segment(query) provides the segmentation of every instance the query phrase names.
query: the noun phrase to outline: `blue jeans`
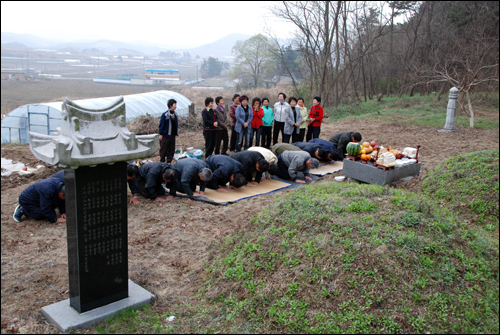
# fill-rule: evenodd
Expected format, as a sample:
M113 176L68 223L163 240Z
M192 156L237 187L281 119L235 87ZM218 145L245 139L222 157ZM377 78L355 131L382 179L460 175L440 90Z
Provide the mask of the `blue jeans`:
M252 146L254 135L255 133L256 135L256 139L255 146L257 146L258 147L260 143L261 129L262 128L254 129L256 128L251 128L250 131L250 146Z
M249 130L248 126L247 128L242 127L240 133L238 133L238 138L237 142L236 149L237 152L241 151L242 142L245 137L244 151L245 149L246 151L249 147L250 141L250 132L247 130Z

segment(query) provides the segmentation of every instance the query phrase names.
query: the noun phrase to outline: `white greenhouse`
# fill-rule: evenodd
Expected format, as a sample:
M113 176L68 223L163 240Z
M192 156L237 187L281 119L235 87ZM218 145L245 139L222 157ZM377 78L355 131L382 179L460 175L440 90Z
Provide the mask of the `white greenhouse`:
M49 135L61 126L61 112L63 101L55 102L23 105L13 110L1 120L1 143L28 143L28 131ZM177 112L179 116L183 116L188 115L191 101L180 93L164 90L160 91L129 95L123 95L126 107L126 120L129 122L143 115L148 114L154 117L158 117L167 110L167 103L169 99L175 99L177 102ZM79 100L74 100L77 104L83 107L93 109L101 109L116 101L118 96L110 97L98 98Z

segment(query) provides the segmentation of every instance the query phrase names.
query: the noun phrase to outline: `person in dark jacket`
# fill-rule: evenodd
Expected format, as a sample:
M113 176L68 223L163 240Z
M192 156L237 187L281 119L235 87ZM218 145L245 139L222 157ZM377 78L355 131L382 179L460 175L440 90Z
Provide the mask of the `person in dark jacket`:
M50 178L36 182L23 191L19 197L19 204L15 209L13 217L16 222L21 222L22 216L24 215L39 220L47 219L51 223L60 222L66 222L65 203L65 192L64 181L58 178ZM58 219L55 212L55 208L58 208L61 215Z
M214 109L217 115L218 121L218 126L216 131L216 135L215 154L218 155L218 154L227 155L229 137L228 136L228 131L229 121L227 117L227 113L224 108L224 98L220 96L215 98L216 107ZM221 143L222 145L222 152L221 149Z
M237 108L240 104L239 99L240 95L238 94L234 94L233 99L233 103L229 108L229 114L231 126L231 133L229 149L232 153L236 151L236 146L238 134L235 129L236 122L237 122L235 113Z
M176 108L176 100L170 98L167 103L168 111L164 112L161 116L159 126L159 136L160 148L159 152L160 156L160 162L166 162L170 164L173 159L175 152L175 137L178 136L178 118L175 112Z
M187 194L192 199L197 196L203 196L204 194L207 182L212 179L212 172L206 163L200 160L192 158L181 158L172 166L176 173L176 183L177 191ZM197 184L200 186L200 191L193 193L196 189Z
M335 161L341 161L344 159L343 158L332 143L328 141L318 138L310 140L306 143L310 143L315 144L322 146L320 147L327 152L327 159L332 163Z
M233 154L231 157L239 162L243 165L243 169L242 173L246 176L248 182L247 186L256 186L260 183L262 176L263 172L267 171L269 167L269 164L261 153L254 151L244 151ZM253 176L253 172L257 171L261 173L256 173L254 182L252 182Z
M246 177L241 173L243 170L243 165L233 158L222 155L213 155L204 161L212 172L212 179L207 183L207 187L223 193L227 192L227 189L218 186L225 186L229 181L232 189L237 189L247 184Z
M303 150L304 151L308 152L311 156L312 157L316 158L321 161L327 161L327 152L318 144L302 142L295 142L291 144L295 146L296 146Z
M137 179L139 175L139 167L134 163L128 163L127 168L127 179L128 185L132 195L132 197L129 202L135 204L139 204L140 202L137 198L136 196L138 192ZM61 170L51 176L51 178L58 178L65 182L64 171L66 170Z
M356 133L347 131L343 132L341 132L337 133L330 138L329 142L333 143L343 160L347 152L346 149L347 145L351 142L358 143L361 141L362 137L360 133Z
M213 152L215 147L216 139L216 130L218 126L218 119L217 115L215 111L212 107L213 107L214 101L210 96L205 99L205 104L206 108L202 111L203 127L203 133L205 140L205 158L208 158Z
M137 178L138 193L148 199L163 202L165 199L159 197L166 194L166 192L162 185L163 183L167 183L167 186L170 186L170 196L165 200L172 200L175 193L175 173L170 163L155 162L151 162L142 165L139 169L139 175Z

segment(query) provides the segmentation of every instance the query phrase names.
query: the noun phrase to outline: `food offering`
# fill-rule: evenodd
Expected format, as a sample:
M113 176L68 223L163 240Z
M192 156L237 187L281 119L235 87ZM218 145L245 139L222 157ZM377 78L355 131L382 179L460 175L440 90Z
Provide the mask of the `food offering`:
M370 158L374 161L373 166L385 170L393 168L397 168L408 165L418 163L418 152L421 145L417 145L417 148L406 147L405 149L400 148L394 149L390 146L386 148L382 146L380 147L376 146Z
M347 154L347 155L345 159L353 161L357 161L361 159L361 153L362 149L359 143L349 142L346 148Z

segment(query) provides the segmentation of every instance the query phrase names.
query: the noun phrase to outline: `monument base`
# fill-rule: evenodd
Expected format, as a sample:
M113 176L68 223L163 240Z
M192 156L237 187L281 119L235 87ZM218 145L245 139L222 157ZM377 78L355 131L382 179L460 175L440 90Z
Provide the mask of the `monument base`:
M438 130L438 132L453 132L456 130L454 129L442 129Z
M154 295L135 283L128 279L129 297L101 307L89 311L84 313L78 313L75 309L70 306L70 298L44 307L42 307L42 313L49 322L56 325L59 330L65 333L72 329L83 328L88 328L97 322L113 316L118 312L128 307L137 308L144 304L149 304Z

